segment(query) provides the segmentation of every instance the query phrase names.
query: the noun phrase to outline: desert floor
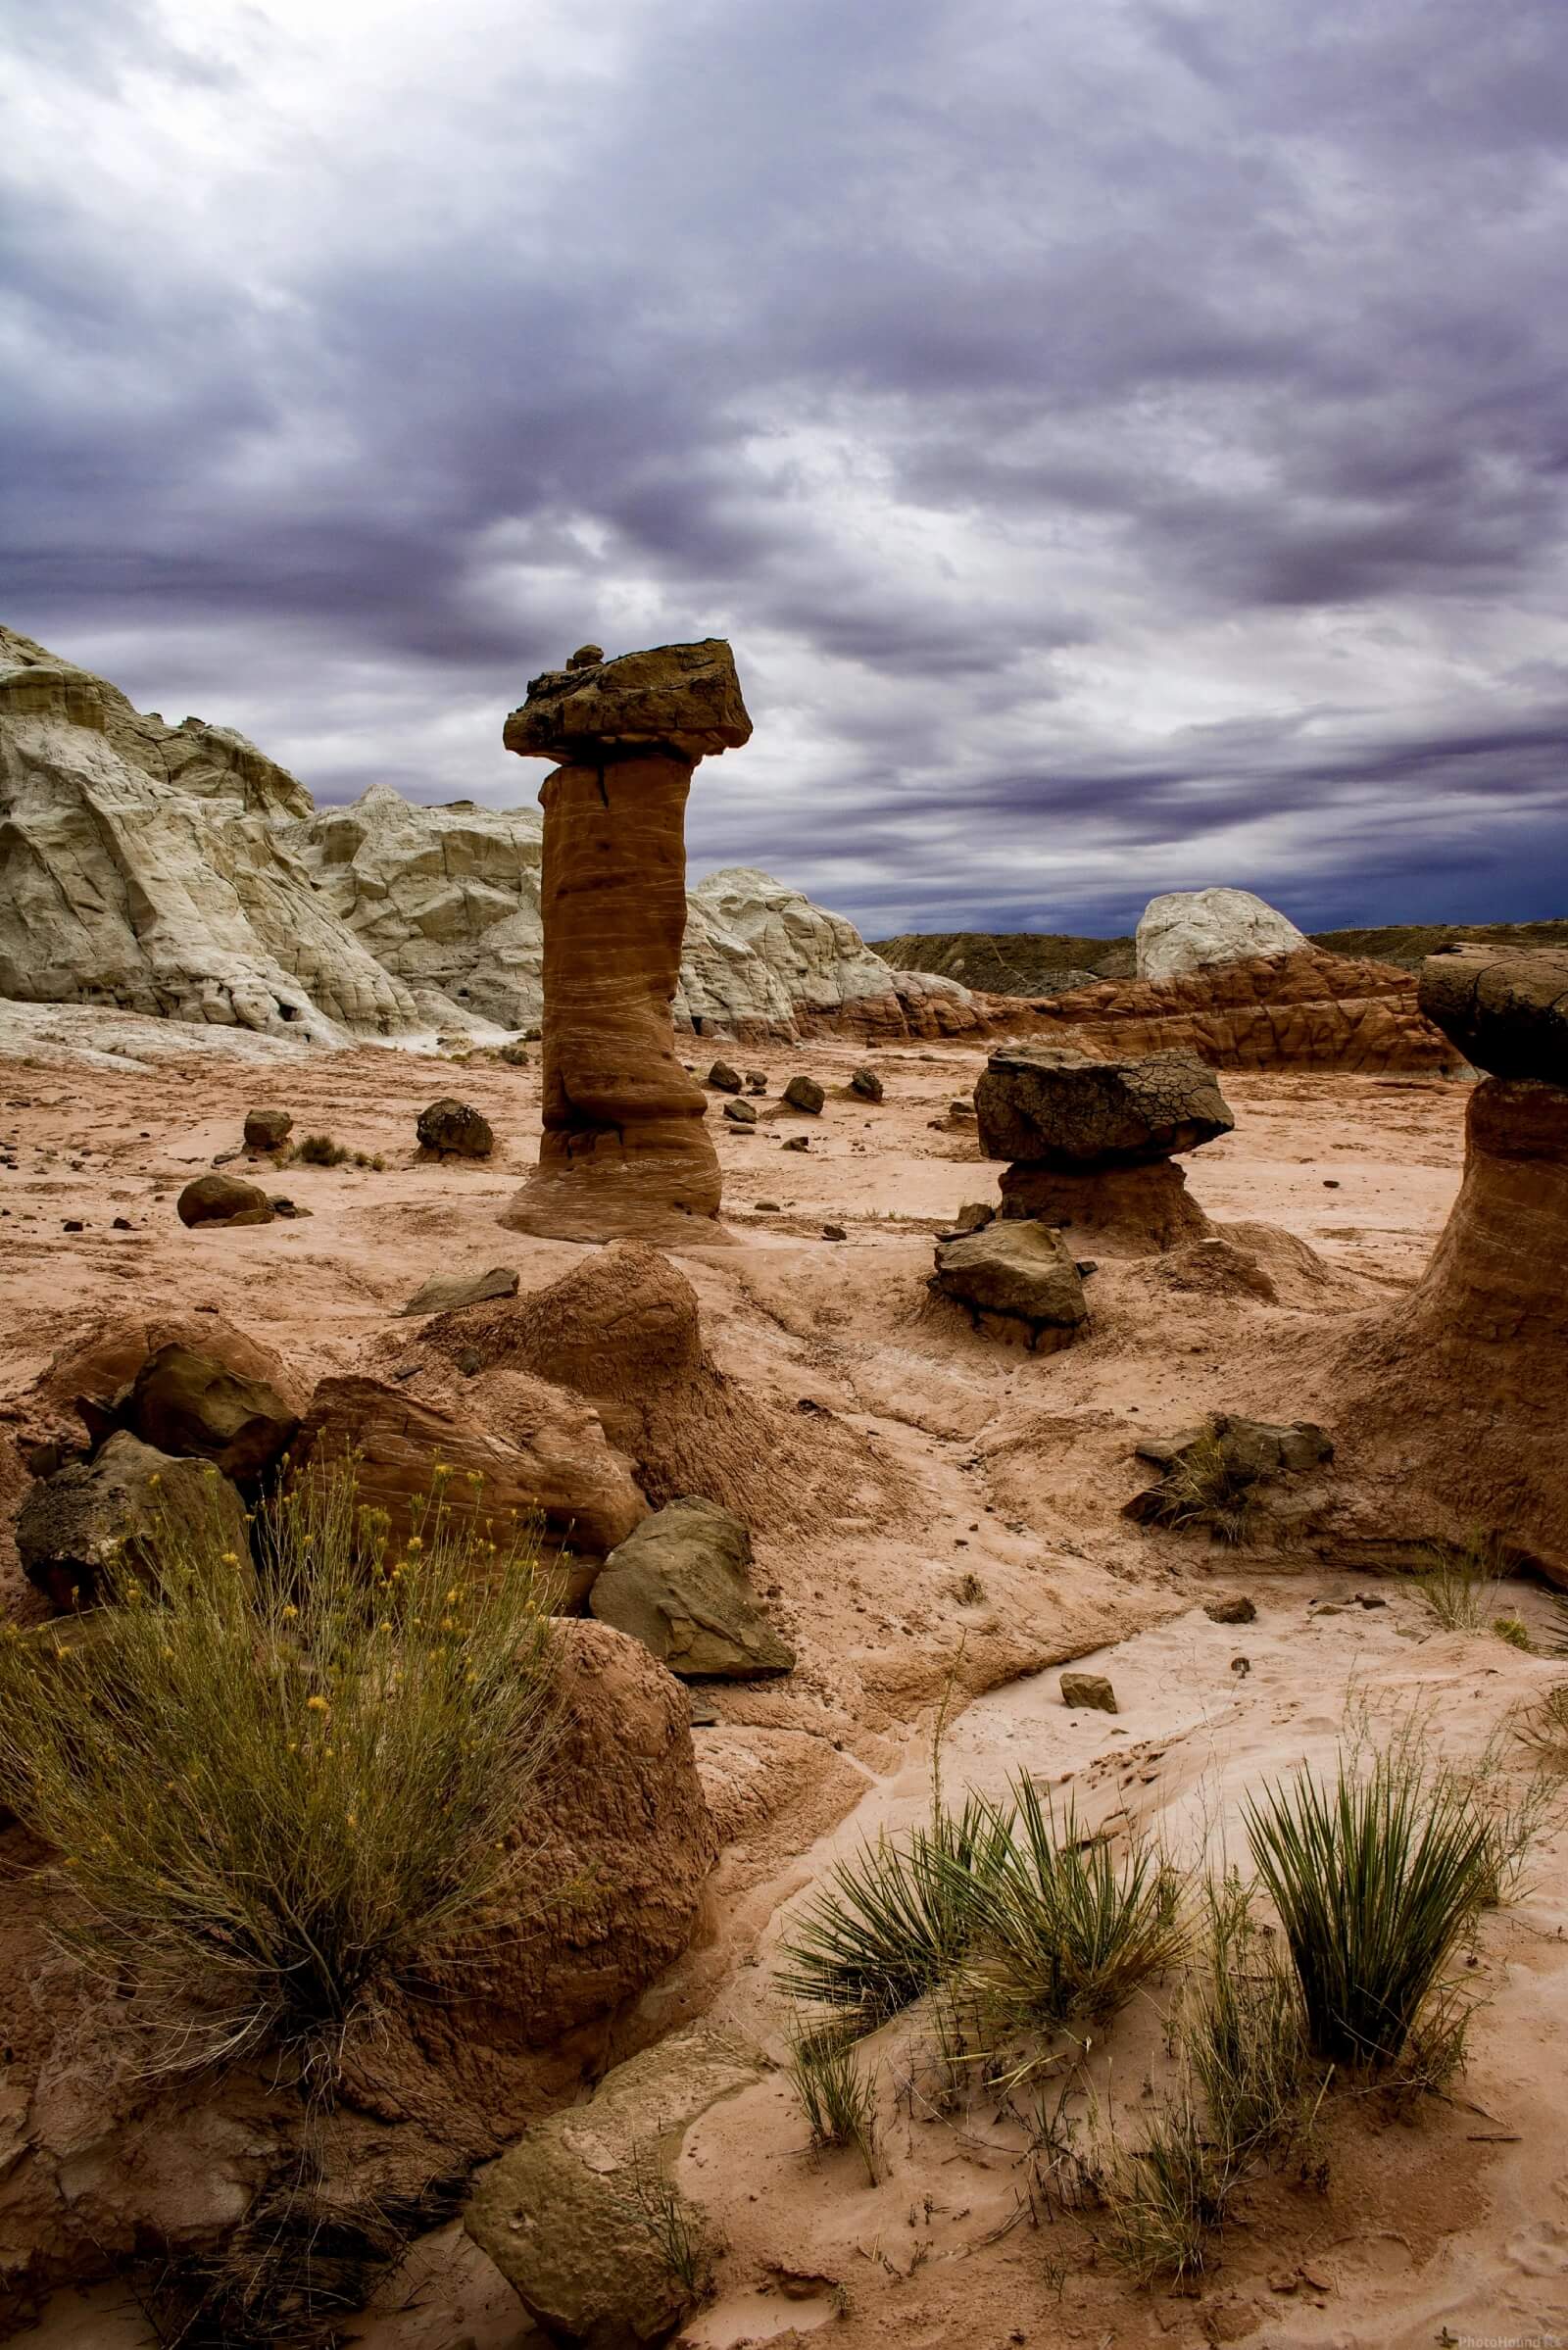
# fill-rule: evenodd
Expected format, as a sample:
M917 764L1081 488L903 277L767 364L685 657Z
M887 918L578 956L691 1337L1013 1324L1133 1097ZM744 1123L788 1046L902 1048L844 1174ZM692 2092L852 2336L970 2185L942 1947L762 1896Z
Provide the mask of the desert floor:
M785 2025L770 1970L791 1915L836 1856L925 1810L935 1720L946 1698L945 1787L1001 1789L1021 1769L1071 1793L1091 1825L1125 1812L1186 1853L1241 1853L1238 1796L1343 1739L1419 1714L1451 1759L1513 1772L1524 1754L1507 1724L1564 1670L1485 1635L1441 1634L1409 1587L1337 1572L1331 1559L1141 1532L1119 1512L1148 1475L1131 1448L1215 1409L1333 1422L1335 1354L1350 1329L1416 1280L1456 1192L1465 1088L1436 1079L1226 1075L1237 1131L1186 1161L1192 1193L1220 1225L1269 1226L1295 1241L1240 1236L1270 1268L1276 1299L1176 1277L1162 1260L1105 1260L1089 1282L1093 1326L1069 1350L1040 1357L993 1344L926 1289L932 1238L966 1200L995 1200L997 1172L948 1106L972 1091L980 1049L822 1043L732 1053L771 1077L756 1130L713 1121L725 1169L727 1243L685 1250L710 1351L726 1374L854 1437L859 1479L818 1498L808 1537L758 1540L757 1580L801 1655L787 1682L712 1690L718 1721L693 1734L724 1846L692 1953L643 2000L636 2037L693 2019L778 2058ZM711 2111L689 2132L678 2177L725 2237L716 2296L682 2338L706 2348L823 2335L851 2350L874 2344L1412 2344L1484 2336L1568 2340L1568 1847L1558 1816L1538 1842L1520 1898L1486 1921L1475 1971L1489 1992L1454 2094L1397 2120L1371 2100L1338 2100L1323 2122L1324 2176L1261 2183L1196 2295L1135 2292L1095 2244L1094 2214L1051 2216L1013 2116L934 2096L918 2010L869 2043L881 2099L885 2177L872 2188L853 2153L815 2157L778 2073ZM559 1277L579 1252L496 1227L537 1140L537 1070L371 1050L315 1057L207 1050L148 1063L69 1063L45 1044L0 1061L0 1424L54 1358L131 1317L163 1326L213 1313L272 1348L296 1380L386 1364L417 1329L395 1312L431 1272L515 1264L525 1292ZM425 2241L349 2337L385 2350L507 2350L532 2337L511 2291L455 2228ZM256 1229L184 1231L173 1213L178 1187L239 1142L244 1109L265 1102L386 1163L383 1170L290 1166L277 1182L311 1216ZM1094 2055L1102 2103L1131 2129L1163 2061L1156 2007L1126 2013ZM476 1167L418 1162L416 1112L449 1092L477 1104L497 1129L497 1158ZM28 2342L132 2350L153 2339L121 2295L62 2296ZM1053 1667L1082 1658L1114 1679L1117 1716L1064 1710ZM828 1088L820 1119L781 1111L777 1092L802 1069ZM1215 1626L1201 1601L1237 1590L1254 1597L1255 1623ZM882 1075L887 1099L872 1108L844 1091L861 1061ZM1546 1600L1525 1591L1520 1610L1544 1630Z

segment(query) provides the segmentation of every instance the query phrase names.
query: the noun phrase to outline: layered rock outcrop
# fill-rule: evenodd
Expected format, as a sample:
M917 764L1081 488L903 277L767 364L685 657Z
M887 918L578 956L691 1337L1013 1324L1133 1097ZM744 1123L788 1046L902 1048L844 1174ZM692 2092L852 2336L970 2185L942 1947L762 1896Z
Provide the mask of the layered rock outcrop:
M710 639L548 673L530 681L527 702L506 721L507 748L555 762L542 788L544 959L542 1134L539 1163L502 1221L536 1235L591 1242L631 1235L667 1243L689 1238L717 1217L722 1185L702 1091L675 1056L672 1015L685 923L685 809L693 769L704 755L743 746L752 733L727 643Z
M1181 1051L1218 1068L1316 1067L1368 1072L1457 1069L1462 1057L1419 1006L1415 975L1393 965L1352 960L1309 947L1291 954L1223 963L1159 981L1105 982L1030 1003L1031 1033L1055 1036L1088 1052L1123 1056Z
M537 1025L543 1012L542 819L536 809L416 805L379 783L350 806L317 808L303 785L237 733L189 717L176 727L137 711L118 688L0 628L0 1001L96 1006L320 1044L514 1030ZM740 1039L788 1038L820 1031L879 1037L947 1036L988 1026L978 1002L953 980L889 969L848 922L753 867L731 867L697 884L688 899L686 950L673 1005L676 1026ZM576 672L572 722L583 722L583 672Z
M990 1158L1010 1161L1001 1179L1003 1219L1024 1219L1091 1234L1098 1248L1141 1255L1206 1238L1213 1228L1188 1192L1175 1158L1229 1132L1234 1122L1209 1067L1191 1056L1168 1052L1145 1059L1094 1058L1058 1048L1027 1045L994 1053L975 1089L981 1150Z
M1424 1010L1486 1074L1469 1099L1462 1187L1427 1271L1414 1291L1348 1348L1343 1369L1353 1466L1390 1481L1390 1509L1409 1514L1435 1503L1446 1523L1426 1529L1462 1542L1484 1535L1503 1556L1529 1560L1568 1589L1568 1445L1563 1441L1563 1365L1568 1359L1568 952L1461 948L1427 960L1420 981Z

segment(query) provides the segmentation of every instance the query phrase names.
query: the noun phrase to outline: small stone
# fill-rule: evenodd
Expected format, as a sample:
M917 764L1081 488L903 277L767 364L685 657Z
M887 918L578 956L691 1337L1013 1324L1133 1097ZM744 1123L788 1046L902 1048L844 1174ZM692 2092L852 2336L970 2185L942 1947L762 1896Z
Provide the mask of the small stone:
M264 1224L272 1221L273 1211L266 1194L259 1187L222 1173L209 1173L188 1183L177 1197L176 1213L187 1228L207 1223L240 1226Z
M1386 1608L1389 1603L1386 1597L1380 1594L1363 1592L1356 1592L1354 1596L1357 1603L1364 1609Z
M820 1115L825 1097L822 1087L809 1077L803 1074L791 1078L784 1090L782 1099L786 1104L808 1114Z
M748 1092L754 1095L765 1095L770 1080L765 1072L753 1070L747 1072L746 1081Z
M82 1232L85 1228L84 1223L78 1219L65 1219L62 1228L69 1233Z
M1348 1611L1343 1603L1330 1601L1312 1603L1309 1607L1309 1615L1312 1620L1345 1614Z
M420 1148L436 1154L479 1159L489 1157L495 1146L492 1128L477 1109L453 1098L443 1098L425 1107L416 1120L416 1136Z
M1119 1711L1110 1680L1104 1676L1075 1671L1065 1671L1060 1676L1060 1690L1064 1706L1079 1709L1095 1709L1114 1714Z
M291 1197L284 1195L270 1195L270 1203L275 1216L288 1220L294 1220L311 1216L315 1210L297 1203Z
M1075 1261L1076 1269L1081 1279L1087 1278L1099 1271L1099 1260L1090 1258Z
M230 1163L239 1158L242 1154L240 1149L234 1148L216 1153L211 1162L212 1167L219 1168Z
M732 1095L740 1094L742 1087L742 1076L730 1064L720 1059L712 1063L708 1074L707 1083L713 1089Z
M118 1216L113 1219L112 1228L116 1230L126 1231L133 1229L130 1219L122 1216Z
M731 1099L725 1102L723 1114L726 1120L735 1125L750 1128L758 1123L758 1113L750 1102L743 1099Z
M963 1233L981 1229L995 1220L997 1211L992 1204L981 1202L969 1202L961 1205L953 1226L955 1232Z
M1237 1655L1232 1658L1230 1668L1233 1674L1239 1677L1246 1677L1250 1671L1250 1659L1245 1655Z
M484 1368L484 1357L476 1347L468 1346L459 1350L454 1358L457 1369L464 1375L469 1377L477 1375Z
M974 1102L962 1098L956 1098L950 1102L949 1110L950 1116L960 1121L966 1121L975 1118Z
M456 1310L472 1304L516 1295L519 1284L518 1268L498 1265L485 1271L464 1275L432 1275L398 1311L402 1317L430 1315Z
M763 1199L756 1202L756 1212L767 1214L773 1214L781 1212L780 1204L770 1199Z
M809 1136L802 1135L787 1139L782 1146L784 1150L801 1152L807 1151L809 1147Z
M1323 1188L1332 1189L1337 1189L1342 1187L1338 1179L1323 1179Z
M292 1130L294 1117L287 1110L275 1107L261 1107L248 1110L244 1118L243 1136L245 1148L255 1151L275 1151L284 1146Z
M1233 1624L1252 1622L1257 1611L1251 1598L1244 1593L1205 1601L1203 1612L1208 1619L1217 1624Z
M851 1091L859 1099L873 1102L881 1102L885 1097L881 1079L869 1067L859 1067L853 1072L849 1082Z
M825 1223L822 1227L822 1237L826 1240L832 1242L845 1242L848 1237L847 1231L842 1227L833 1223Z

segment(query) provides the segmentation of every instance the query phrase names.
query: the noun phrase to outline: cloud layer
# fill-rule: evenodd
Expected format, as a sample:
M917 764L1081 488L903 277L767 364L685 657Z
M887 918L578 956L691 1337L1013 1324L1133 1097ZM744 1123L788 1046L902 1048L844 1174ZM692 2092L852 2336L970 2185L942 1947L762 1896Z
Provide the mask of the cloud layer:
M538 786L498 740L528 676L589 636L612 648L714 631L732 636L759 732L751 748L700 770L691 825L694 861L766 864L867 927L1124 928L1153 891L1228 880L1260 889L1303 923L1568 913L1568 658L1564 518L1568 472L1568 59L1558 0L1371 0L1355 13L1277 0L58 0L11 36L0 143L0 392L9 418L0 586L3 615L174 717L188 709L243 726L327 799L386 778L417 796L517 803Z

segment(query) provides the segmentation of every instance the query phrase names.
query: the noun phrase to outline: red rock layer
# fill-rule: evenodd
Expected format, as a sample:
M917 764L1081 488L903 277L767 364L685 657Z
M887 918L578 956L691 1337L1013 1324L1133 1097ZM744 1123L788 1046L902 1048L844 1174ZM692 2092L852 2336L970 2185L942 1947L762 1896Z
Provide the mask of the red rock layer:
M1215 966L1162 982L1107 981L1047 1000L1030 1000L1028 1029L1094 1052L1126 1056L1183 1050L1223 1068L1314 1067L1363 1071L1438 1069L1459 1066L1459 1054L1418 1009L1416 975L1391 965L1312 950Z
M671 1009L686 920L684 820L691 769L676 758L654 753L553 769L539 793L544 811L542 893L544 935L543 1133L539 1164L501 1220L513 1229L564 1240L599 1241L629 1235L665 1243L721 1236L705 1228L718 1213L721 1186L717 1154L704 1125L706 1096L675 1055Z

